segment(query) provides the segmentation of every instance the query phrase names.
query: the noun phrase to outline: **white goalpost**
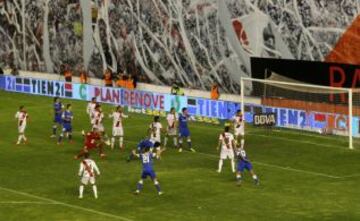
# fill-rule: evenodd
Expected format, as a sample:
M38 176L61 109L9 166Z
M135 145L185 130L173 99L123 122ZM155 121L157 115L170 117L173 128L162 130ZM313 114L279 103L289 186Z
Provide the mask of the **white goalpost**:
M311 132L318 133L325 135L331 135L346 139L349 148L353 150L353 137L360 137L359 127L360 105L360 89L354 89L322 86L293 82L281 81L266 79L243 78L240 80L241 110L246 119L252 119L253 114L260 114L271 113L276 115L276 127L295 130L301 133L302 131L307 133Z

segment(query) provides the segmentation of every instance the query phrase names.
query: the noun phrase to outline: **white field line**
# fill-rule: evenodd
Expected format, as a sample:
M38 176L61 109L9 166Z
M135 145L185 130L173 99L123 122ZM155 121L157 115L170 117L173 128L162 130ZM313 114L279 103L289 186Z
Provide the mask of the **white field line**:
M33 201L0 201L0 205L9 204L9 205L14 204L24 204L39 205L58 205L58 203L49 202Z
M106 217L124 221L133 221L133 220L120 216L92 209L79 206L62 202L48 198L44 197L38 196L24 192L16 190L3 187L0 186L0 190L2 190L11 193L28 197L35 199L41 200L46 202L49 203L57 204L62 206L70 208L87 212L99 215Z

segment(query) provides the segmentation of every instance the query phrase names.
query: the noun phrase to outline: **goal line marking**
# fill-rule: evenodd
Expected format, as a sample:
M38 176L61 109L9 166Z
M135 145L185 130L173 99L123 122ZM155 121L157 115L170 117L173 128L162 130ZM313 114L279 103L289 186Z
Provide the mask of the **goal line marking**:
M106 217L124 221L133 221L133 220L120 216L92 209L79 206L71 204L66 203L48 198L35 195L20 191L8 188L2 187L0 185L0 190L6 191L10 193L14 193L15 194L29 197L35 199L41 200L46 202L49 203L55 204L74 209L80 210L91 213L99 215Z

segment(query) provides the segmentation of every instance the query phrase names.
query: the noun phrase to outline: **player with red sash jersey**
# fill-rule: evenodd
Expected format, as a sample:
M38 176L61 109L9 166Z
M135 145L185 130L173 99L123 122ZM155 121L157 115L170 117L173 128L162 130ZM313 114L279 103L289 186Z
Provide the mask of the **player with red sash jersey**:
M96 198L98 198L97 189L97 188L95 184L95 171L98 176L100 175L100 172L96 164L93 160L89 158L89 153L85 153L84 156L85 159L80 163L80 167L78 175L81 177L81 183L79 189L79 198L82 199L83 197L84 186L89 184L87 183L90 183L92 186L93 191L95 199Z
M27 139L25 136L25 131L27 123L29 116L24 106L20 106L18 112L16 112L15 117L18 121L17 125L18 127L18 132L19 134L18 139L16 144L18 145L22 143L22 141L25 143L27 143Z

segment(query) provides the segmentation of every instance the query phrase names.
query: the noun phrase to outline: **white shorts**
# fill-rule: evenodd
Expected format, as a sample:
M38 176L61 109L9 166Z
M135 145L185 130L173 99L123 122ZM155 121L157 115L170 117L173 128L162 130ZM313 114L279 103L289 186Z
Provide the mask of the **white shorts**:
M95 177L82 177L81 179L81 183L85 185L88 185L89 181L90 183L90 184L94 185L95 183Z
M177 134L177 128L174 127L170 128L172 127L168 127L167 132L169 136L176 136Z
M93 129L95 129L100 132L104 132L104 128L103 124L99 123L101 124L94 125L96 124L93 125Z
M222 148L221 151L220 155L220 159L224 159L222 160L229 159L234 159L234 153L233 149Z
M242 126L238 128L235 128L234 131L234 135L237 136L244 136L244 127Z
M26 125L21 125L23 126L19 126L18 129L18 133L24 133L26 128Z
M124 132L122 127L113 127L112 131L112 135L115 136L124 136Z

